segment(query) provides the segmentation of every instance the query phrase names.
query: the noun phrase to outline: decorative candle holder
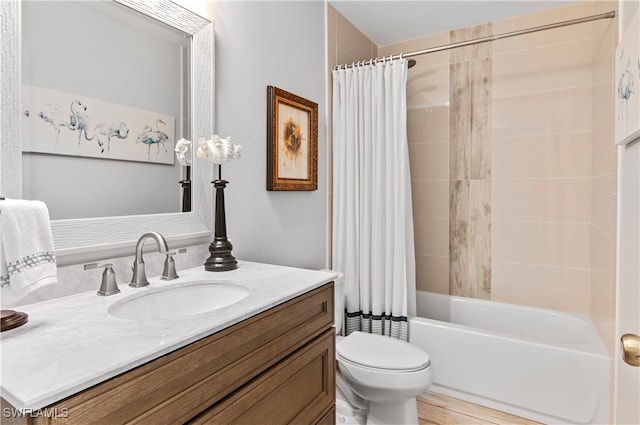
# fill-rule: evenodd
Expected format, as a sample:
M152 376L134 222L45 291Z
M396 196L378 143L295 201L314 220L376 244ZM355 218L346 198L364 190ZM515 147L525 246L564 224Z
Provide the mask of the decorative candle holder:
M221 165L231 160L239 158L242 147L233 143L230 137L223 139L216 135L213 135L211 140L206 140L203 138L198 141L199 147L197 153L198 157L207 159L218 166L218 179L212 182L216 190L215 205L215 219L214 238L209 247L210 257L204 262L205 270L215 272L232 270L238 267L237 261L232 254L232 245L227 238L226 225L226 217L224 195L224 189L229 182L221 178Z
M229 182L221 179L221 165L218 166L219 174L218 179L212 182L216 190L215 203L215 219L214 238L209 247L210 256L204 264L206 271L225 271L232 270L237 268L237 261L232 254L232 244L228 241L226 231L226 218L224 196L224 189Z

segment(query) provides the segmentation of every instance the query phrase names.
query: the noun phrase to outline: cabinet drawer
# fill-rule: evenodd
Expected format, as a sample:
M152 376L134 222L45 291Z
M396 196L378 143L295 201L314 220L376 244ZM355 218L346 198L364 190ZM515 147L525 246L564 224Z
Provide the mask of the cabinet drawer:
M275 425L282 424L297 424L306 425L313 424L325 416L325 412L335 404L335 381L334 330L331 329L317 339L277 365L192 421L190 425L209 425L220 424L248 425L263 424Z
M67 417L51 419L45 423L86 425L93 424L134 424L173 425L187 421L208 408L330 328L333 321L333 282L323 286L180 349L50 406L49 408L66 409Z

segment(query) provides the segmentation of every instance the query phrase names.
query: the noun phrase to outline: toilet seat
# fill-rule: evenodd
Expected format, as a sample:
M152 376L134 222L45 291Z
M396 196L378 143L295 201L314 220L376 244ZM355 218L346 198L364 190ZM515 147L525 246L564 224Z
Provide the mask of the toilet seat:
M430 366L429 355L418 347L406 342L389 337L356 331L347 336L336 345L336 355L338 359L354 366L374 370L401 373L406 373L420 371Z

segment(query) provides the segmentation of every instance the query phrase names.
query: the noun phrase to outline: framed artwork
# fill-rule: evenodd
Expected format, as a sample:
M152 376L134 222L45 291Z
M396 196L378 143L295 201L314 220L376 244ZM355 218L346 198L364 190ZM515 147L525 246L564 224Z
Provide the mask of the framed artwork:
M273 86L268 86L267 119L267 191L317 191L317 168L318 104Z
M625 145L640 137L640 22L639 13L637 10L624 34L616 51L615 76L615 142L620 145Z

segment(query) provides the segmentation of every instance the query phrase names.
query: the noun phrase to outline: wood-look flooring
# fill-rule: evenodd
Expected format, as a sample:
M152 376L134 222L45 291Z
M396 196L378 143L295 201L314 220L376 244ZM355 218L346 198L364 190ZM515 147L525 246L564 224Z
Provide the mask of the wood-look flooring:
M417 397L419 421L419 425L454 425L458 424L471 425L540 425L539 423L503 412L439 394L431 392L427 392Z

